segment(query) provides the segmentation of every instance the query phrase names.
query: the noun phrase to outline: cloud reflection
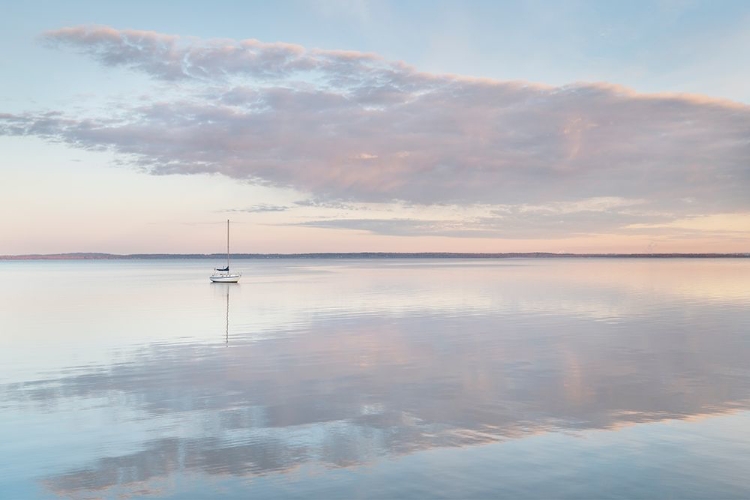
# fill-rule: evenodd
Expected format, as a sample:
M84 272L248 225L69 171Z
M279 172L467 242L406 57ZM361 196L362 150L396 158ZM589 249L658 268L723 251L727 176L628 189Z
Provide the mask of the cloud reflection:
M611 325L573 314L518 313L511 322L505 314L482 313L463 315L421 311L394 317L375 315L322 317L294 335L257 340L248 335L233 336L228 348L198 344L153 344L127 362L86 368L76 373L2 387L3 399L42 411L54 411L54 404L68 400L106 398L141 414L140 424L146 429L159 419L169 418L176 428L200 424L204 432L147 439L134 452L97 457L84 467L45 478L46 486L60 496L118 488L142 491L143 485L182 471L209 475L254 476L290 471L301 466L346 467L438 447L472 446L559 430L615 429L624 425L713 414L746 407L750 396L750 375L744 367L750 353L740 330L747 313L740 307L725 306L720 311L704 304L689 311L670 306Z

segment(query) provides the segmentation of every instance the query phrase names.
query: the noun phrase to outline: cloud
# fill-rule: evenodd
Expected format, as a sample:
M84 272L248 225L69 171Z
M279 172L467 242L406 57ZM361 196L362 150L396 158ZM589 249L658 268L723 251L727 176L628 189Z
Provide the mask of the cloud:
M408 218L341 218L339 219L325 219L301 222L292 225L307 227L312 227L330 229L338 229L361 230L377 234L403 236L441 235L448 231L451 224L461 224L455 221L443 220L423 220Z
M195 38L175 36L140 30L119 30L105 26L78 26L44 32L42 39L50 46L71 46L107 66L123 66L144 72L156 78L170 81L186 79L213 80L239 75L261 78L279 79L300 72L320 71L325 76L346 78L348 73L375 65L391 66L375 55L348 51L308 50L299 45L284 43L266 43L253 39L239 41L223 39L204 41Z
M332 229L344 229L365 231L375 234L395 236L439 236L465 238L521 239L540 239L576 236L601 233L611 233L623 228L649 227L668 222L672 218L666 215L642 214L586 210L566 213L535 211L524 211L524 206L519 207L507 207L503 210L493 210L497 215L435 219L423 219L407 217L391 218L343 218L312 220L293 224L299 226Z
M634 233L670 235L675 238L692 238L708 236L726 241L737 241L746 245L750 244L750 213L727 213L695 216L651 222L632 223L623 228Z
M300 207L306 207L321 208L343 210L367 210L368 208L363 204L357 204L338 201L315 199L307 199L294 202L294 204Z
M245 208L239 209L232 209L224 210L224 212L234 212L257 213L280 212L289 210L291 208L288 206L281 205L263 204L258 204L253 206Z
M582 212L606 212L615 209L620 209L624 207L637 206L647 202L642 199L627 199L619 197L593 197L595 198L584 199L571 202L555 202L542 205L523 205L519 207L520 212L527 213L539 213L566 214Z
M633 229L655 229L666 228L683 229L695 231L715 231L719 228L724 231L732 231L740 233L750 233L750 213L743 214L717 214L705 216L699 216L680 219L663 223L645 224L633 224L627 227Z
M607 83L580 83L559 87L419 72L409 65L358 52L313 49L287 43L266 43L255 40L208 40L96 26L64 28L46 33L43 38L53 46L73 48L107 66L129 68L171 85L158 87L151 103L135 103L115 114L82 118L59 113L0 114L0 134L36 136L86 149L115 151L127 163L157 175L215 173L259 184L294 188L318 199L381 203L526 205L526 210L563 214L579 211L578 203L593 203L592 211L625 210L627 206L684 217L699 214L743 212L750 209L750 106L693 95L643 94Z

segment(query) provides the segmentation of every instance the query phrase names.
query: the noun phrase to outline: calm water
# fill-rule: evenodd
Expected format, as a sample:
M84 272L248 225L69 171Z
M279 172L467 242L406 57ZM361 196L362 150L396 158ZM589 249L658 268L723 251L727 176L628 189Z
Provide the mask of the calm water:
M0 497L5 498L486 498L750 498L750 260L538 260L282 260L237 262L245 276L239 285L209 284L211 261L0 262Z

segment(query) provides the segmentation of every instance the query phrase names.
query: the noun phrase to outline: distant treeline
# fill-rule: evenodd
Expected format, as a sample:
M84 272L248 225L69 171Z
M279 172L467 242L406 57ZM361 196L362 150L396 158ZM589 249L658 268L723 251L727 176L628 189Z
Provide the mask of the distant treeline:
M417 259L435 258L444 259L487 259L510 258L750 258L750 253L657 253L635 254L624 253L602 254L548 253L542 252L520 253L461 253L439 252L398 253L380 252L361 252L359 253L309 253L287 254L233 254L231 259L408 259L412 258ZM227 254L133 254L123 255L103 253L65 253L63 254L40 254L0 256L0 260L136 260L159 259L224 259Z

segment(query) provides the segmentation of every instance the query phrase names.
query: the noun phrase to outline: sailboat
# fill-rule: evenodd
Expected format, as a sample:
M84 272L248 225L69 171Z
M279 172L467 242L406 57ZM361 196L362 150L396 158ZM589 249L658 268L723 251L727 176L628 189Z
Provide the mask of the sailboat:
M227 256L226 267L222 268L215 268L214 271L215 271L210 277L211 282L225 283L237 283L241 277L241 273L234 273L230 272L229 261L229 220L227 220Z

